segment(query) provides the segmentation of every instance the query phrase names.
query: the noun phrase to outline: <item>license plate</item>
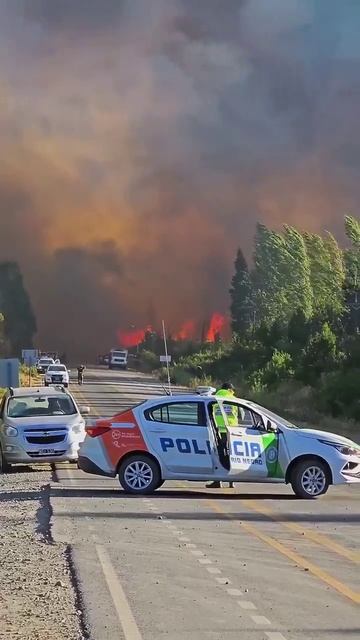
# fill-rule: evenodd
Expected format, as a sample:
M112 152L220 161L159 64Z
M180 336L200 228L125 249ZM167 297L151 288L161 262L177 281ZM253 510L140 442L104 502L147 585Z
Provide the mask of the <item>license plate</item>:
M57 376L55 377L53 377L53 381L56 382L61 382L62 380L62 378Z
M55 454L56 453L55 449L42 449L40 452L40 454L45 455Z

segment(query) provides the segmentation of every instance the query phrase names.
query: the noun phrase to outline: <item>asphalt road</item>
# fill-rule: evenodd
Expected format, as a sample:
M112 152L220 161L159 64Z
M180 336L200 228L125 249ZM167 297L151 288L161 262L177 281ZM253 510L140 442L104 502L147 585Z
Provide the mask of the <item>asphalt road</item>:
M235 489L208 491L202 483L167 483L153 495L145 498L126 496L119 488L118 481L83 474L74 467L58 467L51 493L54 538L70 545L90 636L94 640L282 640L354 640L360 637L360 590L359 586L360 538L360 487L331 488L326 496L314 502L295 499L290 489L284 486L237 484ZM152 379L128 372L119 373L96 370L87 372L86 384L80 389L75 385L72 389L81 404L90 404L93 415L111 415L153 394L162 394L161 388Z

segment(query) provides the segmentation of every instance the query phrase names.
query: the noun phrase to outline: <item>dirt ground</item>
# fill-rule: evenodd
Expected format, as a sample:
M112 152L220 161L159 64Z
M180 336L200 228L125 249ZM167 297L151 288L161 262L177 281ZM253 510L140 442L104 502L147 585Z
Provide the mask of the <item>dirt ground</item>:
M53 543L51 533L51 507L49 501L49 484L51 480L51 471L48 465L41 468L17 468L16 472L0 475L0 640L81 640L85 637L82 631L82 614L72 579L70 552L65 546Z

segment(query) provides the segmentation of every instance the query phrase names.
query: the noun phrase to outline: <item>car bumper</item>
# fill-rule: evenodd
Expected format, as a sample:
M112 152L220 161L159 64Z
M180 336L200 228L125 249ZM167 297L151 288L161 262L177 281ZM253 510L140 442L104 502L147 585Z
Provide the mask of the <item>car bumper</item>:
M86 473L108 477L114 477L114 474L105 471L96 465L93 461L86 457L80 455L78 459L78 468Z
M53 446L50 445L46 448L54 450L52 453L42 453L42 450L46 447L39 448L38 446L28 447L26 450L21 446L14 444L2 444L2 449L5 459L8 464L32 464L60 462L75 461L78 459L78 455L80 443L76 442L77 443L61 443L61 446L57 445Z

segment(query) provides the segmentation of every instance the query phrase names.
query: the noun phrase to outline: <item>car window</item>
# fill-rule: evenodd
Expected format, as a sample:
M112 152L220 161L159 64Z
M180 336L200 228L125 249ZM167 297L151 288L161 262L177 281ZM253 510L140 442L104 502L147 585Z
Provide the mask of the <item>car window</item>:
M63 365L52 365L48 368L48 372L53 372L51 371L58 372L62 372L66 371L66 367Z
M229 401L224 401L222 404L228 426L232 427L237 426L262 430L265 430L265 426L261 415L245 406ZM212 413L216 423L218 421L223 422L223 415L217 402L213 402L209 409Z
M204 404L200 402L179 402L177 403L168 403L160 405L147 410L145 413L146 420L166 423L171 424L177 424L193 426L206 426L206 419L205 415Z
M8 404L7 413L10 418L39 417L46 416L76 415L77 410L71 398L65 394L60 396L43 396L39 395L29 396L18 396L10 398Z

